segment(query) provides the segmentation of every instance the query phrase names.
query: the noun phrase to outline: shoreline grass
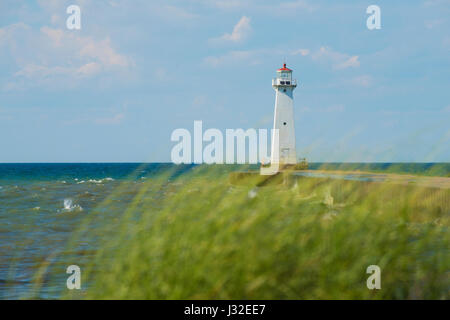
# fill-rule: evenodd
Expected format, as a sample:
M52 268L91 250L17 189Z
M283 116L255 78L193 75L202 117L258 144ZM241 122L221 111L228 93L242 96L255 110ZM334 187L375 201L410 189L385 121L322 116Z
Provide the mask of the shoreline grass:
M229 168L218 166L198 166L186 173L177 176L170 172L143 184L123 215L106 218L104 213L91 216L89 237L95 233L99 242L99 249L89 255L82 266L87 287L83 294L69 293L64 298L119 299L448 299L450 262L448 249L450 242L449 236L450 190L367 182L300 177L283 184L276 184L258 188L251 183L238 186L229 184ZM369 290L366 286L366 268L371 264L380 265L382 290ZM103 212L108 212L108 205L113 209L113 203L103 203ZM116 192L127 192L126 188Z
M309 169L314 170L337 171L354 171L387 174L409 174L419 176L444 177L450 177L450 163L396 163L335 163L331 162L327 163L321 163L318 162L309 164Z

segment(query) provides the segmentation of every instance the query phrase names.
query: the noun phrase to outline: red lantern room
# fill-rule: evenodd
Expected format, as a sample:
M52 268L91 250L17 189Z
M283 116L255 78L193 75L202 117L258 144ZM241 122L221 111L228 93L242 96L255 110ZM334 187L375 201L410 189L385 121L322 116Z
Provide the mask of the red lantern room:
M286 67L286 63L284 63L282 68L278 69L277 72L277 76L273 81L273 86L291 86L295 87L296 85L296 81L292 79L292 70Z

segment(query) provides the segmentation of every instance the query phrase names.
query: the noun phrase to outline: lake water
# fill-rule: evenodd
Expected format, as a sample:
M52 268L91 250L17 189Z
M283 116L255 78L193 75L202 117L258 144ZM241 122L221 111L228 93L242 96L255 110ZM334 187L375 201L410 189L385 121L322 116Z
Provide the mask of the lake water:
M57 298L65 288L65 267L76 262L79 256L87 257L95 251L97 242L95 237L78 239L73 251L62 262L59 253L65 249L75 230L79 228L84 218L92 214L103 215L109 219L113 219L124 211L139 191L140 184L155 178L164 171L173 168L173 164L135 164L0 164L0 299L12 299L33 296L40 298ZM433 164L403 164L403 168L408 172L422 173L434 170L445 176L450 171L449 164L439 164L437 169L433 169ZM42 269L46 266L60 275L58 281L47 286L48 279L42 279L44 285L40 288L33 287L33 279ZM393 164L361 164L359 169L364 170L379 170L389 170ZM183 174L194 166L178 166L175 175ZM346 169L344 164L328 164L328 169L339 170ZM373 179L373 177L348 175L348 179ZM325 164L310 164L311 169L320 169ZM103 207L103 202L108 196L112 204ZM164 190L155 190L155 197L164 195ZM355 164L348 164L348 170L355 170ZM114 195L114 191L119 188L126 191Z

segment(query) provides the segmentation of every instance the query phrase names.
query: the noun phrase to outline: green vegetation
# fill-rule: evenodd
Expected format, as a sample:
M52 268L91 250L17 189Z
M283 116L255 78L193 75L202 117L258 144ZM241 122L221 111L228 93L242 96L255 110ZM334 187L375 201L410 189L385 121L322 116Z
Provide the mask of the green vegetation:
M261 177L250 178L240 185L229 183L229 169L224 166L199 166L186 173L175 177L171 171L141 184L133 191L130 184L126 184L102 203L75 235L72 246L81 240L94 239L99 242L100 249L85 254L83 280L89 284L81 297L72 292L65 298L125 299L448 299L450 261L448 252L449 236L450 190L393 185L387 183L365 182L300 177L287 179L281 175L261 186ZM381 267L381 290L368 290L366 268L374 264ZM113 214L115 199L125 193L132 194L134 198L122 215Z
M375 173L410 174L424 176L433 176L450 177L450 163L309 163L309 169L317 170L331 170L354 171L374 172Z

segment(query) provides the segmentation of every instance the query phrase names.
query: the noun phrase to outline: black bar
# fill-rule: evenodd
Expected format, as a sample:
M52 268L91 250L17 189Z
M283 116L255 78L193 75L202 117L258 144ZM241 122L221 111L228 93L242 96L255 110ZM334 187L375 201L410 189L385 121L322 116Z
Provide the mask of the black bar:
M38 313L42 307L46 315L49 310L55 311L59 309L67 314L81 312L79 316L98 316L115 315L125 312L131 315L143 315L145 319L162 319L168 317L172 319L313 319L331 315L335 317L339 315L348 318L364 319L368 317L376 317L382 320L387 316L399 316L403 319L413 315L417 316L421 312L439 314L449 307L448 301L387 301L380 300L368 301L364 300L346 301L339 301L335 300L323 301L310 300L304 301L290 300L286 301L250 300L231 300L209 301L202 300L154 301L94 301L66 300L62 301L50 300L34 300L24 301L0 301L0 307L4 312L10 307L16 318L24 312Z

